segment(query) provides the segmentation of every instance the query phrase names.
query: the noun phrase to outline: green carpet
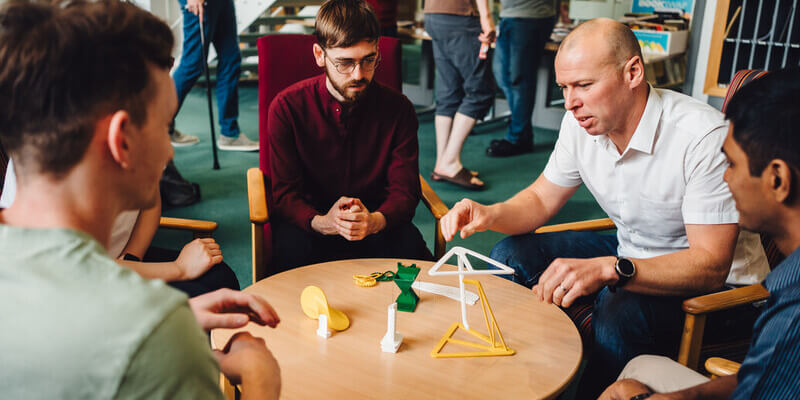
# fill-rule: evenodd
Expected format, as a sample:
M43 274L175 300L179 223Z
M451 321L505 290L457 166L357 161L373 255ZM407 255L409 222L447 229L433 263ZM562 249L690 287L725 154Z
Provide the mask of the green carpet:
M164 215L169 216L210 220L218 222L219 227L214 236L221 246L225 260L235 271L243 288L251 284L251 249L245 171L258 165L258 153L219 152L220 170L213 170L205 92L203 88L196 88L187 97L177 119L177 128L185 133L200 136L201 142L197 145L175 149L175 162L182 174L189 180L200 184L204 200L192 206L164 211ZM557 131L535 129L536 151L522 156L500 159L487 157L484 152L491 140L502 138L506 127L501 123L480 124L466 142L462 154L463 163L469 168L480 172L480 177L488 184L487 191L473 192L445 183L428 181L448 207L464 197L486 204L503 201L531 183L543 170L556 139ZM555 223L603 217L603 212L583 186L550 223ZM419 143L420 149L420 171L425 178L429 176L435 161L435 140L433 124L433 114L420 115ZM240 92L240 124L242 131L255 140L258 134L258 97L256 87L241 87ZM492 247L503 235L493 232L484 232L465 239L456 239L447 246L460 245L487 255ZM421 202L413 219L431 248L434 229L433 218ZM191 239L187 234L160 230L154 241L154 245L178 249Z

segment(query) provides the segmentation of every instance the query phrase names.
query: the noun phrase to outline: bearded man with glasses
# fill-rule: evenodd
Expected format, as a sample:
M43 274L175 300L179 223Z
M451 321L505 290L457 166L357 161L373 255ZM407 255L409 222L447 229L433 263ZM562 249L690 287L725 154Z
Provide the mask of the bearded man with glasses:
M417 118L413 105L405 96L373 80L380 58L378 53L379 23L372 9L362 0L328 0L320 7L315 28L318 43L313 46L313 56L326 73L297 83L277 95L269 107L268 123L272 177L272 198L276 209L272 219L275 271L279 272L296 267L330 260L371 257L433 259L420 234L411 221L421 196L418 166Z

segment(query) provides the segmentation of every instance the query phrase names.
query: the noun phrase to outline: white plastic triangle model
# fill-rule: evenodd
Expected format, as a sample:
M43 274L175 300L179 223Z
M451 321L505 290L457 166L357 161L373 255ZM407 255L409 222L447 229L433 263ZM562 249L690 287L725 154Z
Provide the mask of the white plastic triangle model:
M488 257L474 251L459 246L455 246L440 259L429 269L428 274L432 276L441 275L459 275L459 288L461 307L462 323L466 329L470 329L466 314L466 291L464 285L464 275L476 275L480 274L487 275L514 274L514 269ZM497 269L475 270L470 263L468 259L467 255L470 255L498 268ZM451 271L444 271L439 269L455 254L458 260L458 269Z
M455 246L449 251L432 266L428 272L430 276L441 275L459 275L482 274L514 274L514 269L486 256L476 252L459 246ZM498 268L499 269L475 270L469 262L467 255L470 255ZM454 255L458 256L459 263L458 270L447 271L443 271L439 269Z

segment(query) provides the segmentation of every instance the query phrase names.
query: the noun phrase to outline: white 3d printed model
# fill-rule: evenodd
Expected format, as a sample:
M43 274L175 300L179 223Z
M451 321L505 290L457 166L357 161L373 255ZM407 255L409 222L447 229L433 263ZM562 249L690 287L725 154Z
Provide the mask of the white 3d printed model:
M396 353L402 342L403 336L399 333L396 332L396 317L397 303L393 303L387 307L387 331L381 342L381 348L383 352Z
M455 246L449 251L436 263L432 266L428 272L430 276L443 275L458 275L459 277L461 310L462 314L462 323L466 329L470 329L468 323L466 316L466 298L464 282L464 275L476 275L480 274L484 275L509 274L513 274L514 270L512 268L481 254L459 246ZM470 255L486 262L498 268L499 269L474 270L466 255ZM453 271L440 271L440 268L455 254L458 259L458 269Z

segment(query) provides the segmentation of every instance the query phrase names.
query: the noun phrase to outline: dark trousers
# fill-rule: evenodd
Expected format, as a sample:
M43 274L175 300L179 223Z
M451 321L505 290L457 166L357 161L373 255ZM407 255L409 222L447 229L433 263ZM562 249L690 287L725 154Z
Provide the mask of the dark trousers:
M240 286L235 274L229 266L223 262L213 266L204 274L193 280L167 282L170 286L185 293L190 297L193 297L223 288L229 288L235 290L239 290ZM179 251L169 249L165 249L151 246L147 251L143 260L145 262L168 262L175 261L180 253Z
M506 136L507 140L515 144L533 144L533 131L531 122L536 92L537 69L546 43L550 36L556 19L552 18L502 18L498 28L498 35L493 62L493 72L497 83L504 93L511 111L511 121Z
M204 11L204 27L205 50L202 49L199 18L186 9L186 0L177 0L183 12L183 33L184 37L182 54L179 66L174 72L173 77L178 97L178 111L189 92L204 71L203 51L208 54L209 45L213 44L217 53L218 65L216 86L218 109L218 115L222 136L237 137L240 132L238 121L238 85L241 67L241 60L234 4L234 0L219 0L209 1Z
M426 246L421 234L411 222L404 223L369 236L360 241L349 241L338 235L325 235L304 230L289 222L278 220L271 222L274 253L273 257L274 273L282 272L293 268L322 262L346 259L361 258L405 258L427 260L432 260L433 256Z
M435 86L436 106L436 115L452 118L457 112L475 119L482 119L493 104L495 92L494 81L492 75L490 54L484 59L479 58L481 43L478 38L482 31L478 17L434 13L425 15L425 29L432 39L433 53L436 72Z
M578 300L592 305L591 328L589 341L584 338L584 343L591 343L584 353L588 355L588 363L579 384L579 398L597 398L602 391L615 380L628 361L641 354L655 354L673 357L677 354L684 317L680 306L683 298L663 296L652 296L639 294L620 289L613 293L606 287L593 296ZM557 258L587 258L616 255L617 240L615 235L568 231L542 234L530 234L507 237L494 246L489 256L515 269L512 280L529 288L536 284L542 272Z

